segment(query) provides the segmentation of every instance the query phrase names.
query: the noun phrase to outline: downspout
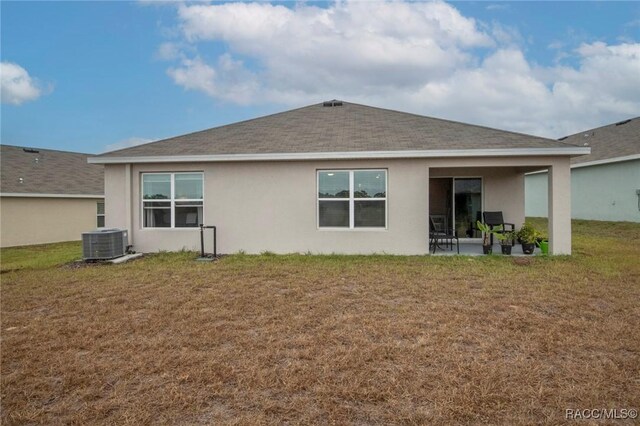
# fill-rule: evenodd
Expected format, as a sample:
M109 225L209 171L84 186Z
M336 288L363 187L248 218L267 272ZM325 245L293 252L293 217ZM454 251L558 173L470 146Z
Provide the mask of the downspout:
M128 230L128 244L133 246L133 226L132 193L132 167L130 163L125 164L125 200L126 222L126 227Z
M426 223L427 237L427 254L431 254L431 237L430 232L431 234L430 223L430 167L428 161L426 164L426 194L427 192L426 199L426 213L424 221Z

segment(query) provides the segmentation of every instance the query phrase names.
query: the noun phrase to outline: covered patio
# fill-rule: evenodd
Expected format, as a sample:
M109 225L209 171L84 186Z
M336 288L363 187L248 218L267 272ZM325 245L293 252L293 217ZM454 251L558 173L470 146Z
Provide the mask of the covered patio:
M519 230L525 220L524 201L524 174L533 170L547 169L549 173L548 210L548 229L537 229L547 236L549 241L549 254L571 254L570 189L569 157L531 156L500 158L440 159L431 161L429 167L429 214L430 232L434 232L433 227L434 220L444 224L447 233L454 234L459 238L460 255L483 255L482 242L482 234L476 227L477 220L483 222L483 212L501 212L505 223L513 224L515 230ZM512 256L527 256L522 251L521 244L515 244L512 249ZM439 255L458 254L454 244L453 250L443 250L439 248L432 254ZM502 256L500 244L494 240L493 254ZM536 248L534 254L540 254L540 249Z

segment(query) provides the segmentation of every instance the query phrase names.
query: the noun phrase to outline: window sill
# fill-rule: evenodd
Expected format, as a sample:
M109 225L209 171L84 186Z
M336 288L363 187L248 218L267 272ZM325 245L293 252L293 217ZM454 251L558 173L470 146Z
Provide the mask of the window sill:
M166 231L199 231L201 227L178 227L174 228L166 227L158 227L152 228L146 227L148 228L140 228L137 230L142 231L159 231L157 230Z
M388 228L362 228L364 227L358 228L341 228L337 227L335 228L319 227L318 226L317 231L328 232L336 231L341 232L383 232L388 231Z

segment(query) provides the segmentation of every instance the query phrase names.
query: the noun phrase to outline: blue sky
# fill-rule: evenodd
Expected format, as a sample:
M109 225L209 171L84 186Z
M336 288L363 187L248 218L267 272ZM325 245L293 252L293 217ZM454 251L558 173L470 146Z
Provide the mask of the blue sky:
M1 143L94 153L189 132L335 98L551 137L558 137L640 114L640 2L520 2L388 3L376 2L244 4L231 3L65 2L1 2L2 113Z

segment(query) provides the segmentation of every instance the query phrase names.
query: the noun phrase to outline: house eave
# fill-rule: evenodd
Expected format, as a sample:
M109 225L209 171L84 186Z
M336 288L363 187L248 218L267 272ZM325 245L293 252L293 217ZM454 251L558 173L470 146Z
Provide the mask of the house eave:
M510 157L533 156L574 156L590 154L590 147L555 147L553 148L520 148L498 149L471 149L449 150L416 150L394 151L375 151L296 153L239 154L197 155L169 156L130 156L118 157L114 156L94 157L89 157L88 162L92 164L158 163L218 162L274 161L344 160L361 159L392 159L415 158L446 158L469 157Z
M93 199L104 199L104 195L98 194L62 194L40 193L0 193L0 197L28 198L54 198Z
M640 160L640 154L633 154L635 155L623 156L586 162L574 164L571 165L571 169L581 168L594 166L601 165L611 164L628 161ZM547 172L546 168L532 172L526 173L526 175L533 175Z
M579 168L600 165L615 163L640 159L640 154L635 154L633 155L617 157L606 159L586 162L573 164L570 168Z

